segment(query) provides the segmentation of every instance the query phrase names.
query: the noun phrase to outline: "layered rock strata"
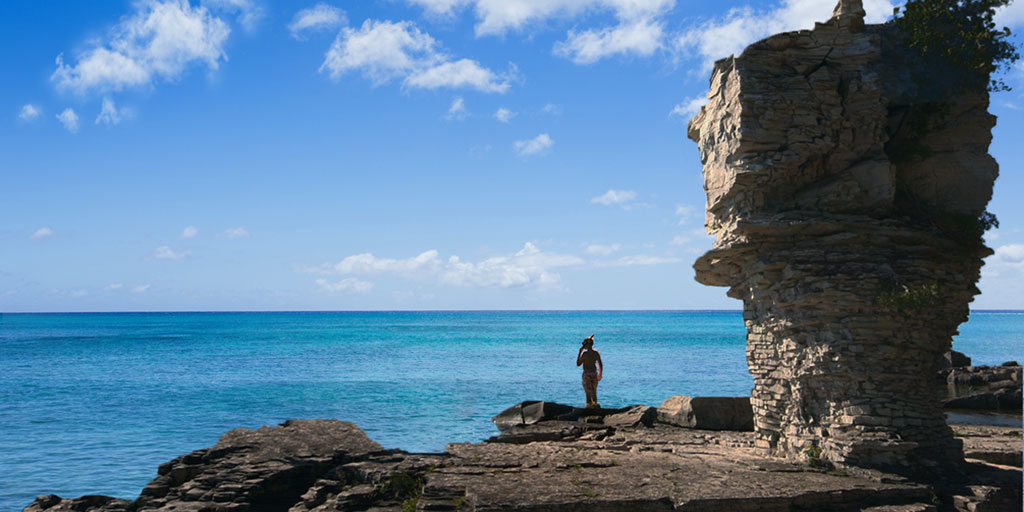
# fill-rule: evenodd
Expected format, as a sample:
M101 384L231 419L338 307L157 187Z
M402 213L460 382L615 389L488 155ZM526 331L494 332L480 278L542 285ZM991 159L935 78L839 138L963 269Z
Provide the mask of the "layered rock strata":
M866 25L860 0L842 0L832 19L809 30L777 34L715 64L706 106L690 121L688 134L700 147L707 197L706 228L717 236L713 249L694 263L698 282L729 288L728 296L743 300L747 337L747 361L755 383L751 398L758 446L765 453L797 459L811 452L837 464L916 471L950 469L963 459L961 444L946 425L934 377L959 325L967 318L983 258L992 252L982 245L977 227L999 169L987 151L995 118L987 113L988 98L985 92L931 98L935 88L920 86L924 74L894 25Z
M239 429L228 433L213 447L188 454L160 466L159 474L135 502L93 495L69 500L52 495L40 496L25 512L96 512L191 511L195 512L474 511L710 511L714 510L749 511L827 510L846 511L934 511L936 497L956 511L1020 510L1021 469L972 461L965 476L952 486L933 486L870 470L836 472L810 462L769 460L754 453L753 433L688 429L642 419L654 409L633 407L610 415L581 416L575 421L541 419L513 427L486 443L451 443L443 454L418 454L382 449L351 423L324 420L296 421L257 430ZM976 429L969 434L981 457L1002 460L1019 449L1019 428L989 427L990 432Z

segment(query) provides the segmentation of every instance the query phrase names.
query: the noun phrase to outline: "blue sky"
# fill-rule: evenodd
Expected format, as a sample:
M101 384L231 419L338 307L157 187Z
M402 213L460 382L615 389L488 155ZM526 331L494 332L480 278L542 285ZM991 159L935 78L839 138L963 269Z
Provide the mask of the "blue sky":
M0 120L0 311L464 309L739 309L740 303L693 281L692 261L712 244L702 230L704 198L698 150L685 136L685 124L705 93L711 63L770 33L809 27L831 15L832 1L542 0L395 0L312 2L257 0L3 2L0 6L1 113ZM1006 75L1013 91L994 95L990 111L1000 117L991 151L1002 167L991 209L1002 225L986 237L996 251L984 269L977 308L1024 308L1024 207L1016 196L1024 189L1021 143L1024 67ZM999 15L1002 23L1024 31L1024 6L1018 2ZM865 1L871 21L883 21L893 8L887 0Z

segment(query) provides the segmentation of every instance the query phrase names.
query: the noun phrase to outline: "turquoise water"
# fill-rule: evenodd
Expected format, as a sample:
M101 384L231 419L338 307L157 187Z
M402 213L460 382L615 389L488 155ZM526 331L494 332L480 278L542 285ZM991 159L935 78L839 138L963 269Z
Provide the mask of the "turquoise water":
M238 426L253 428L295 418L337 418L354 422L385 447L417 451L440 451L448 441L477 441L497 433L488 419L511 404L532 398L579 404L584 400L574 359L581 339L593 332L607 368L598 392L603 405L612 407L641 403L656 405L672 394L745 396L753 385L745 366L743 322L739 312L393 312L303 313L11 314L0 314L0 510L20 510L41 492L72 496L97 493L132 499L154 475L158 465L183 453L214 444L221 434ZM1024 312L975 312L954 346L974 358L975 364L995 364L1020 358L1024 347Z

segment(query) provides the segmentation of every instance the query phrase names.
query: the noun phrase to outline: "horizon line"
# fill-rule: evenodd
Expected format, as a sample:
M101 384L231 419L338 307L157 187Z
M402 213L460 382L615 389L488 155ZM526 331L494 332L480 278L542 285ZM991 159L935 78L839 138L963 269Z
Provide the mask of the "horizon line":
M597 312L619 313L632 312L697 312L720 313L742 313L743 309L670 309L645 308L641 309L392 309L310 310L151 310L129 311L18 311L10 312L0 311L0 315L9 314L9 315L82 314L217 314L231 313L236 314L261 313L514 313L518 312L527 313L574 313ZM970 313L1024 313L1024 309L972 309Z

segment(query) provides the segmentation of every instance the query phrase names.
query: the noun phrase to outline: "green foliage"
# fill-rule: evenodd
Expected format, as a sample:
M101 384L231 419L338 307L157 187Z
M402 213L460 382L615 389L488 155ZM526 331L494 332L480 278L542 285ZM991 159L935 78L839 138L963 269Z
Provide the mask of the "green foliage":
M1013 0L909 0L896 19L896 24L907 37L911 47L917 49L927 66L929 72L947 74L954 92L987 89L991 91L1009 90L1008 85L992 74L1010 69L1020 56L1014 44L1010 41L1011 31L1005 27L998 29L993 19L996 9L1008 4Z
M803 455L804 455L809 466L818 468L826 466L825 462L820 457L823 451L819 447L813 444L808 444L802 451Z
M405 500L401 504L403 512L415 512L417 507L420 496L416 496L412 497Z
M875 300L876 305L897 311L905 314L910 312L927 308L936 305L940 299L939 288L936 282L916 285L901 285L894 289L884 290L878 293Z
M391 474L388 479L376 486L373 493L376 498L382 498L391 499L401 502L401 507L404 512L414 512L417 506L422 493L424 482L423 478L408 471L398 471Z
M456 510L458 510L467 503L468 499L464 496L460 496L453 498L453 500Z

